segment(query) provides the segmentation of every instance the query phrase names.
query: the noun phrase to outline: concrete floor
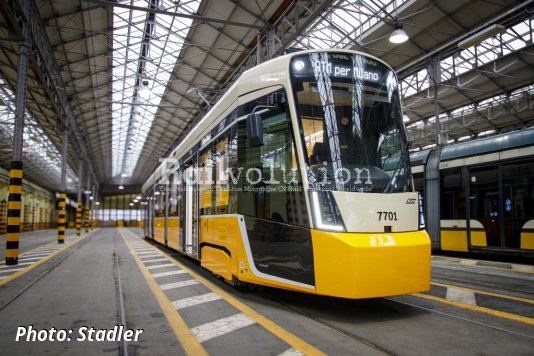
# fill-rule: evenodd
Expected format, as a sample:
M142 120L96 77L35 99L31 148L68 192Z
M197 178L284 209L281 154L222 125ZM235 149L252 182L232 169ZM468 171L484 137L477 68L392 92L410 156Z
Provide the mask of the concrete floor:
M98 229L28 272L0 286L0 355L53 354L119 354L123 343L111 341L77 341L80 329L86 327L109 331L121 323L118 293L119 279L122 290L126 328L134 330L143 330L138 341L127 342L128 354L144 355L183 354L194 350L182 342L195 335L199 349L209 354L262 355L297 354L295 345L309 345L326 354L474 355L533 354L534 344L534 309L534 274L444 259L433 261L433 287L428 294L364 300L345 300L290 292L266 288L262 291L250 291L229 286L189 259L141 239L139 229ZM31 325L38 330L72 330L71 341L15 341L18 327ZM25 241L34 248L55 240L54 231L49 230L47 239L42 232L27 233ZM177 334L176 322L179 318L188 331ZM280 331L273 331L259 316L278 326ZM484 308L513 316L508 318L492 312L484 312ZM172 313L162 304L162 300L172 306Z

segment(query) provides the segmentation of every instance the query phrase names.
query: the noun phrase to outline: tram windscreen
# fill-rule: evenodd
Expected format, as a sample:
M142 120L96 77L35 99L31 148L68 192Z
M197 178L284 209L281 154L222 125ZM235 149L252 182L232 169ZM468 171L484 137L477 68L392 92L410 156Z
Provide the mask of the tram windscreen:
M295 57L291 63L292 84L305 145L308 178L311 190L336 190L362 192L385 193L412 191L410 175L406 135L402 120L402 113L396 76L390 68L378 61L362 55L333 52L318 52Z

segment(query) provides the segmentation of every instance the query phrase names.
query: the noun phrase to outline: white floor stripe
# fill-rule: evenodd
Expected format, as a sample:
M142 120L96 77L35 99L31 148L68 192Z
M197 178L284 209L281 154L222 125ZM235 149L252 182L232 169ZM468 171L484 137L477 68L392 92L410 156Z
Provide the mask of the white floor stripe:
M211 292L206 294L195 296L174 301L172 303L177 310L185 308L196 305L205 303L216 300L221 299L221 298L222 297L215 293Z
M21 257L21 258L36 257L43 257L48 255L51 253L39 253L33 254L33 253L31 254L26 254L22 256Z
M143 261L144 263L155 262L168 261L168 259L166 258L158 258L154 259L143 259Z
M235 330L237 330L246 326L254 324L255 322L254 320L242 313L240 313L229 317L216 320L212 322L201 325L191 329L192 333L196 336L199 342L203 342L219 336L224 335Z
M159 268L175 266L174 264L170 263L165 263L167 264L163 264L147 266L145 267L150 270L152 269L156 269Z
M447 290L446 295L446 299L452 300L468 304L475 305L476 305L476 302L475 293L470 291L459 289L452 288L448 287Z
M476 260L466 259L461 259L460 262L461 264L470 265L478 265L476 264L480 261Z
M159 255L160 253L154 250L150 251L136 253L140 256L148 255L153 254L157 254Z
M534 272L534 266L523 265L513 264L512 265L512 270L516 271L525 272Z
M304 355L303 353L293 348L291 348L279 354L278 356L299 356Z
M43 256L31 257L27 258L29 257L23 256L25 257L22 257L18 260L22 262L28 261L32 260L31 261L39 260L43 258Z
M140 247L137 248L135 247L134 246L134 250L138 252L149 251L154 251L154 248Z
M199 284L200 283L198 280L192 279L190 280L189 280L160 285L160 287L162 290L166 290L170 289L179 288L187 286Z
M140 256L139 256L142 260L149 257L161 257L162 255L158 253L153 254Z
M47 254L57 251L55 250L40 250L38 251L33 251L30 253L35 254Z
M155 278L163 277L168 276L182 274L186 273L185 271L181 270L175 270L177 271L172 271L166 272L156 273L152 275Z
M22 268L17 268L4 270L0 270L0 274L1 273L15 272L23 269L24 269L24 267L20 267ZM14 266L9 266L12 267Z
M1 265L0 267L0 271L3 272L5 272L1 269L7 268L19 266L24 266L29 265L35 262L22 262L22 264L19 260L19 263L16 265Z

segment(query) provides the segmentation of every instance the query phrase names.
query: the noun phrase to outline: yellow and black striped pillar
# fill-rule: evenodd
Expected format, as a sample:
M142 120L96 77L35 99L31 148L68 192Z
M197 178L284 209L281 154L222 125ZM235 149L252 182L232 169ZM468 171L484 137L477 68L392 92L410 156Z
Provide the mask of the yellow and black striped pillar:
M66 193L63 192L59 194L58 211L58 243L60 244L64 243L65 237L66 215Z
M45 224L45 220L44 208L40 207L39 210L39 220L38 229L41 230L46 228Z
M20 232L20 217L22 201L22 189L23 165L22 161L12 161L10 169L10 178L8 192L9 192L7 218L6 252L5 259L5 265L14 265L18 264Z
M85 231L86 233L89 232L89 207L87 204L85 207L85 220L84 218Z
M79 236L81 235L82 217L82 202L80 201L79 200L77 204L76 215L76 235Z
M94 201L92 204L93 206L91 210L91 221L90 219L91 225L91 230L94 230L96 223L96 210L94 208Z
M0 234L5 234L6 232L6 207L7 205L5 200L2 200L0 203Z

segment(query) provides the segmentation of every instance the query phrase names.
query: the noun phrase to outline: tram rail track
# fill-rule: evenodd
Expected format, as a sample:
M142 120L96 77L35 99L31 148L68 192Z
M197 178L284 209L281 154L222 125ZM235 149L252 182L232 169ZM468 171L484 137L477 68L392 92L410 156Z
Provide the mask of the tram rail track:
M348 329L341 326L336 325L331 322L313 314L302 310L285 302L265 289L262 292L258 291L261 295L282 306L286 309L324 326L348 337L358 342L365 344L386 355L399 355L399 353L390 349L390 348L366 337L359 335ZM530 335L493 324L465 317L451 312L446 312L403 300L399 300L398 297L385 297L378 299L383 300L414 309L420 310L463 322L476 325L494 330L500 332L513 335L533 341L534 335ZM418 297L418 295L408 295L414 297Z

